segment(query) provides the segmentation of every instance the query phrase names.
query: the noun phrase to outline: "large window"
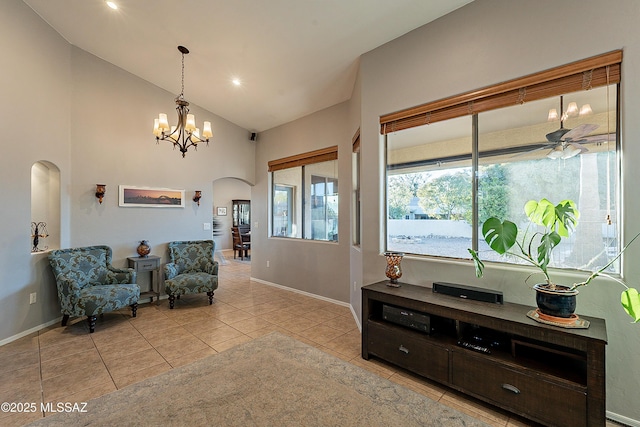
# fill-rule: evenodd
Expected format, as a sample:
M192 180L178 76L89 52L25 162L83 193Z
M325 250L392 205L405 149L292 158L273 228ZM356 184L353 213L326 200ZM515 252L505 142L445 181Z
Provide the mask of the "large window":
M271 174L271 235L275 237L285 237L329 241L338 241L338 184L337 161L337 146L331 148L269 162L269 166Z
M481 235L480 226L488 217L515 218L526 224L523 207L527 200L547 198L556 203L564 199L571 199L577 202L581 217L576 232L555 251L552 267L592 270L606 264L619 249L619 147L617 99L619 76L611 79L611 70L607 67L605 84L583 90L561 92L506 106L500 105L477 112L463 110L428 125L430 117L427 113L421 123L411 123L400 130L382 129L387 138L387 223L386 250L422 255L455 258L470 258L467 248L479 249L482 259L514 263L518 260L503 258L489 250ZM524 99L526 91L517 92ZM615 265L612 271L618 271L620 265Z

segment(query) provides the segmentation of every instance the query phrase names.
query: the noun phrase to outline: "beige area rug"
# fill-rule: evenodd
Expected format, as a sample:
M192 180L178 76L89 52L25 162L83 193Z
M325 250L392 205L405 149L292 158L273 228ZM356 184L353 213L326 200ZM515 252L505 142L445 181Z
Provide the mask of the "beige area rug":
M226 351L158 375L88 402L85 413L59 413L42 419L29 426L231 426L337 426L380 427L403 426L487 426L481 422L383 378L291 338L278 333L272 333Z

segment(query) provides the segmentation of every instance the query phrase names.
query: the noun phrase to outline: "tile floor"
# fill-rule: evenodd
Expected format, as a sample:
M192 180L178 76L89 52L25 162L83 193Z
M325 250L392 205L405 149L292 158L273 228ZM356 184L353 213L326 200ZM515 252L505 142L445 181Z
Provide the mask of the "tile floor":
M0 402L35 402L39 410L40 402L83 402L177 367L225 350L275 330L293 337L484 421L493 426L529 426L528 422L514 418L497 409L466 398L380 361L364 361L360 355L360 334L349 308L281 289L250 281L250 264L227 256L228 263L220 266L219 288L215 293L214 304L210 307L205 294L185 296L176 301L176 309L169 310L167 301L140 304L137 318L131 318L129 310L106 314L98 320L95 333L89 334L85 319L72 319L67 327L55 325L0 347ZM0 426L21 426L43 416L42 412L16 414L0 413Z

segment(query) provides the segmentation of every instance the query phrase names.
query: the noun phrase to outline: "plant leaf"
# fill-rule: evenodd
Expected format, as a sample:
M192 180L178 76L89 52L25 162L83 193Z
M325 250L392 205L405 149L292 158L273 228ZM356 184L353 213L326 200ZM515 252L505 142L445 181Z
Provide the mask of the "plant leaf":
M538 262L544 271L548 265L550 261L552 250L560 243L561 239L560 235L554 231L553 232L542 235L540 243L537 249L538 251Z
M538 225L544 226L549 229L553 228L556 218L555 208L553 204L546 199L542 199L539 201L531 200L526 203L524 207L524 210L529 220Z
M482 232L485 240L493 250L500 254L504 254L515 244L517 236L517 227L513 222L506 220L502 223L497 217L492 217L483 222Z
M569 237L570 234L575 231L579 217L579 213L577 209L577 205L572 200L564 200L555 206L554 211L555 220L556 230L561 237Z
M484 264L480 259L478 254L475 250L471 249L467 249L471 255L474 262L475 269L476 273L476 277L480 278L481 277L483 276Z
M621 293L621 303L626 313L636 322L640 322L640 296L637 290L633 288L630 288Z

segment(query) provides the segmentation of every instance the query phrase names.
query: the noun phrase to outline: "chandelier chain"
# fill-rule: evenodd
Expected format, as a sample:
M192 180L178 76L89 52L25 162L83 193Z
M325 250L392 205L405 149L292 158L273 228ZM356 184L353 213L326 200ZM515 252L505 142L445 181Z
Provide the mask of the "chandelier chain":
M182 70L181 89L181 98L184 98L184 53L182 53Z

